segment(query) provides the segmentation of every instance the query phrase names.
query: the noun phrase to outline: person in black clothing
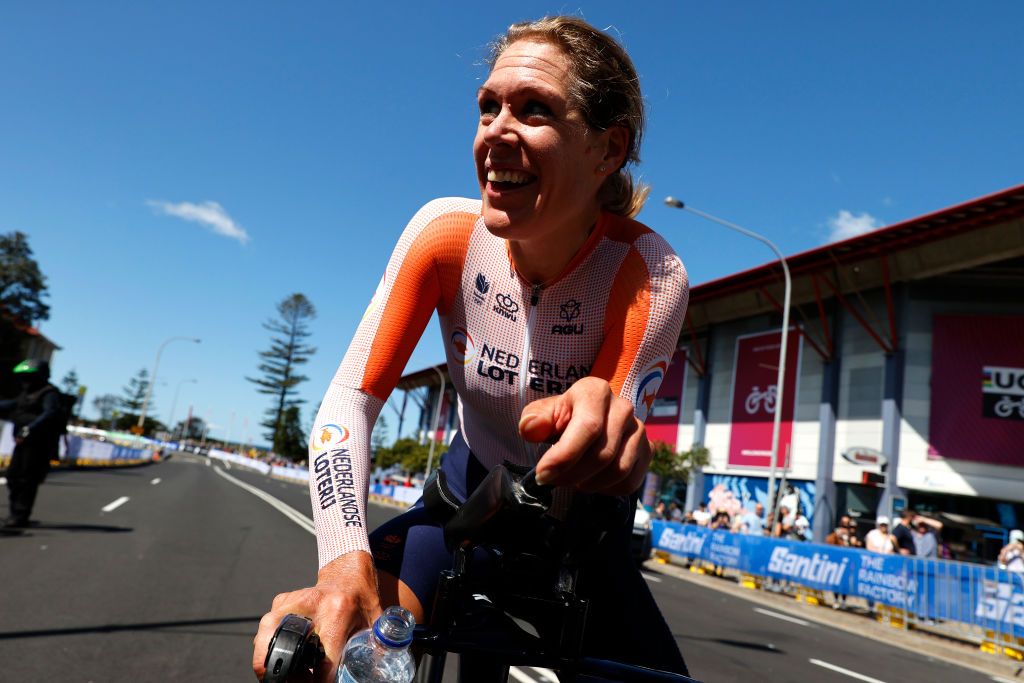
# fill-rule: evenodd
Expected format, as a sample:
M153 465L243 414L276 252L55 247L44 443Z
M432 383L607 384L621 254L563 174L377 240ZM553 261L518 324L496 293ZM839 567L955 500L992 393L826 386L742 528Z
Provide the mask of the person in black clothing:
M27 526L39 485L43 482L49 469L50 459L58 454L61 419L61 391L49 383L50 369L46 361L26 360L15 367L13 373L21 381L22 390L16 399L0 400L0 416L14 422L15 448L6 474L9 493L10 515L2 525L7 528L23 528Z
M915 515L913 511L909 509L903 509L900 513L900 517L899 522L892 528L892 534L895 538L898 546L898 552L902 555L915 555L915 547L912 526Z

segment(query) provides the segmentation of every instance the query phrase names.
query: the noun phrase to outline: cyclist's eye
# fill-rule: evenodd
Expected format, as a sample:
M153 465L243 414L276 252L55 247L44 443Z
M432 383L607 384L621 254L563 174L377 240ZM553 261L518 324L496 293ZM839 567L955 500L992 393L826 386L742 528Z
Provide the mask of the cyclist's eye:
M523 108L524 115L529 116L551 116L553 112L546 104L537 100L529 100Z
M479 102L479 107L481 118L493 118L499 114L500 106L498 102L492 99L481 99Z

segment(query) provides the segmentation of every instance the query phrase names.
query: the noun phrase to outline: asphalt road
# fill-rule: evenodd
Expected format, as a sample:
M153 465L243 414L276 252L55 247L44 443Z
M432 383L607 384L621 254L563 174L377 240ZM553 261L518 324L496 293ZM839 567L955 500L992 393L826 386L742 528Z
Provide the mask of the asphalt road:
M131 681L146 680L251 681L251 641L258 621L277 592L311 584L315 578L317 545L307 525L311 508L305 487L189 456L178 456L164 463L132 469L54 472L40 490L34 517L41 523L19 536L0 536L0 681ZM695 676L709 683L752 683L757 681L847 683L857 680L883 683L992 681L990 677L827 627L804 622L741 599L650 571L644 572ZM554 679L545 671L523 668L509 678L521 683ZM393 508L371 505L368 521L375 526L397 513ZM288 515L251 490L253 486L292 508ZM623 626L642 630L643 623Z

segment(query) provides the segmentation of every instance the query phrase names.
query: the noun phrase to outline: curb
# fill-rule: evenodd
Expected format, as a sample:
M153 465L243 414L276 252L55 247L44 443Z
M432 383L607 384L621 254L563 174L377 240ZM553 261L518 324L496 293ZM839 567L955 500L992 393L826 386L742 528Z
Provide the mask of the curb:
M879 623L860 614L845 611L839 612L798 602L793 597L745 588L729 579L697 574L677 565L651 560L643 565L650 571L714 590L806 620L879 642L991 676L1024 681L1016 678L1021 672L1020 665L1007 659L998 659L993 655L982 653L979 649L960 640L922 631L906 631Z

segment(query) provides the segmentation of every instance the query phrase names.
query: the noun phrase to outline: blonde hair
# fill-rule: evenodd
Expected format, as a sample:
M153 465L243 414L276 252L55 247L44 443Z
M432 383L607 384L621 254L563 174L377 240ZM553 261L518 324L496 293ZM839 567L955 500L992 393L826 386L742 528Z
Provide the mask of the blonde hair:
M644 105L637 74L630 57L616 40L578 17L554 16L533 21L514 24L491 44L488 63L491 68L506 48L517 41L528 39L554 44L561 49L569 61L572 80L567 86L570 102L593 130L603 131L615 126L623 126L629 131L629 137L626 158L621 167L604 180L598 196L602 210L632 218L639 213L650 191L649 187L634 180L628 166L640 162L639 150L645 124Z

